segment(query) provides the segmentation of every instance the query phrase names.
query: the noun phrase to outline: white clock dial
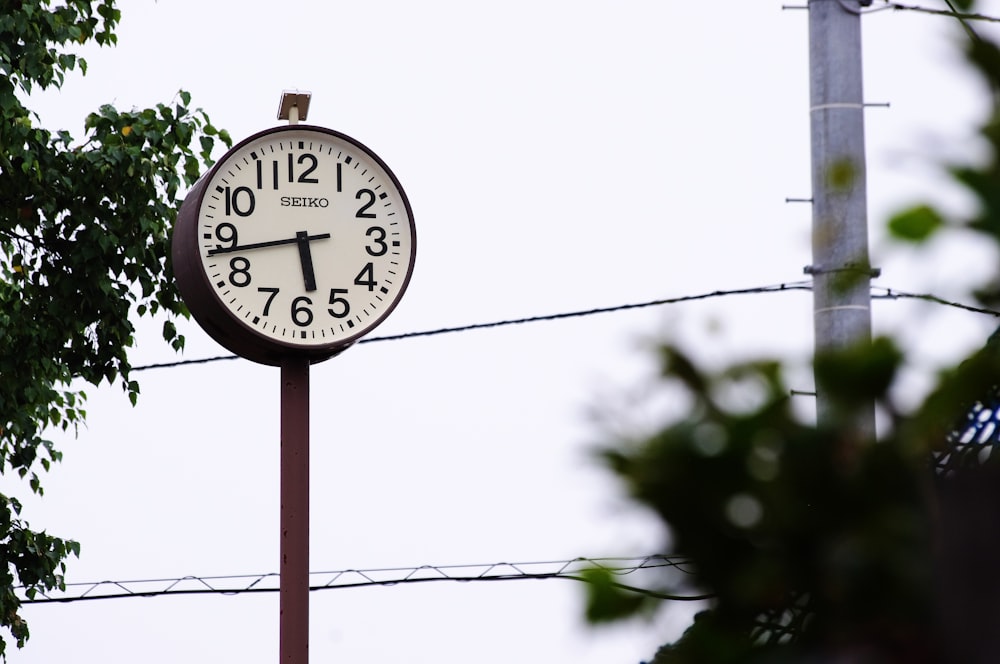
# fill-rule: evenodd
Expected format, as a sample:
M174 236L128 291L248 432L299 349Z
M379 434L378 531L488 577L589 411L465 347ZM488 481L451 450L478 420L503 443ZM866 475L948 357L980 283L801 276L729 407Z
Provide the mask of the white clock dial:
M416 246L411 210L403 190L387 166L367 148L341 134L318 128L294 126L263 132L236 147L213 169L201 192L196 239L201 268L220 305L251 333L286 348L309 348L348 344L378 324L394 307L408 284Z

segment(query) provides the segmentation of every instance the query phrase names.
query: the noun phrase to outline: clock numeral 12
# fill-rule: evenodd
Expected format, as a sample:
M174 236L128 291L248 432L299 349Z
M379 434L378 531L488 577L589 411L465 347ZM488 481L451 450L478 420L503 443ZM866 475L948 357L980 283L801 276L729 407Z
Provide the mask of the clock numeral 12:
M292 153L288 153L288 182L294 182L316 184L320 181L316 177L309 177L318 166L318 161L315 155L308 153L304 153L298 156L297 161ZM295 178L295 163L301 165L305 162L308 162L308 167Z
M294 182L310 184L318 184L319 179L310 175L318 168L318 161L315 155L308 153L300 154L296 160L294 153L287 153L287 175L289 184ZM264 188L264 171L263 160L256 160L256 186L259 191ZM271 159L271 185L274 190L279 189L279 162ZM305 165L305 169L296 176L296 164ZM339 180L339 168L338 170L338 182Z

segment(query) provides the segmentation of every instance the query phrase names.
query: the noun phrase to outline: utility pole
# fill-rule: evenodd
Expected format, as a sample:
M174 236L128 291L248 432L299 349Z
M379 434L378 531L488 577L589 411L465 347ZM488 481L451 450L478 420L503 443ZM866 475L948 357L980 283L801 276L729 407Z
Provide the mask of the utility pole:
M815 350L817 354L871 343L871 280L874 275L870 263L868 246L861 33L861 8L871 4L871 0L809 0L810 111L813 215L812 234L812 265L805 269L813 278ZM817 415L820 426L852 426L859 440L875 438L874 404L852 413L853 423L840 421L845 415L824 391L822 385L817 385Z

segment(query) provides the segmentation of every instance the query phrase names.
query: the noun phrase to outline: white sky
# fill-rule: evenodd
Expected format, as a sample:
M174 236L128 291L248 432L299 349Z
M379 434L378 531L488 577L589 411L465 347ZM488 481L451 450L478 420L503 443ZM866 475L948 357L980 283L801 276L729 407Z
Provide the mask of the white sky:
M237 140L274 124L280 90L296 87L314 93L308 121L347 133L371 147L390 165L408 194L417 224L418 258L408 293L376 336L803 280L810 257L810 208L784 199L809 196L807 13L774 2L530 1L217 2L124 0L117 48L85 51L91 71L31 100L47 126L82 134L83 117L104 102L131 109L170 100L181 87ZM654 521L624 500L620 488L588 455L617 426L641 426L669 406L642 398L654 370L649 341L668 337L713 360L771 351L801 361L812 343L810 294L794 293L733 297L561 321L358 346L312 370L311 570L565 560L656 553L665 537ZM88 425L77 438L56 436L66 459L45 479L46 497L28 501L25 516L34 527L81 541L84 555L69 568L69 582L264 573L278 570L278 371L239 360L137 373L143 392L134 410L118 386L89 389ZM582 587L570 581L447 583L325 591L311 596L311 661L635 664L684 627L689 607L670 605L651 623L592 630L582 620ZM959 298L968 272L994 255L966 244L915 257L887 250L879 227L889 212L924 195L960 207L932 168L936 157L969 153L971 128L983 107L979 90L957 63L958 26L947 18L889 10L864 18L866 101L891 103L866 114L873 262L883 268L882 287ZM106 600L24 608L33 635L26 650L9 655L14 664L67 660L160 664L188 661L274 662L278 651L278 594ZM926 304L878 301L874 311L878 331L902 330L924 355L913 375L984 340L995 321ZM141 323L135 366L178 359L159 338L159 323ZM185 360L227 354L190 322ZM991 0L978 9L1000 15L1000 0ZM4 493L27 492L6 477Z

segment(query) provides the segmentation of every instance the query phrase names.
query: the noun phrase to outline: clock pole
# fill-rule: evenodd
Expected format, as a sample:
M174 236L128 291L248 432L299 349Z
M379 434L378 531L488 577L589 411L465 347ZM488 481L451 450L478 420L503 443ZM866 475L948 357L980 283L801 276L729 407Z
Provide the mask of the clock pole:
M309 584L309 358L289 356L281 361L281 385L280 518L281 524L280 553L280 633L279 644L281 664L308 664Z
M280 463L280 517L279 658L280 664L308 664L309 596L309 382L310 359L288 354L281 360L280 431L281 440ZM282 96L278 116L292 124L305 119L309 100L309 93L285 92Z
M311 364L333 358L385 320L407 288L415 259L416 237L409 201L394 174L377 155L353 138L324 127L299 125L306 120L311 94L287 90L282 96L277 117L290 125L265 129L233 146L192 188L181 205L172 236L171 256L178 288L193 317L211 337L231 351L251 361L280 368L280 523L279 652L281 664L308 664L309 598L309 469L310 438L309 375Z

